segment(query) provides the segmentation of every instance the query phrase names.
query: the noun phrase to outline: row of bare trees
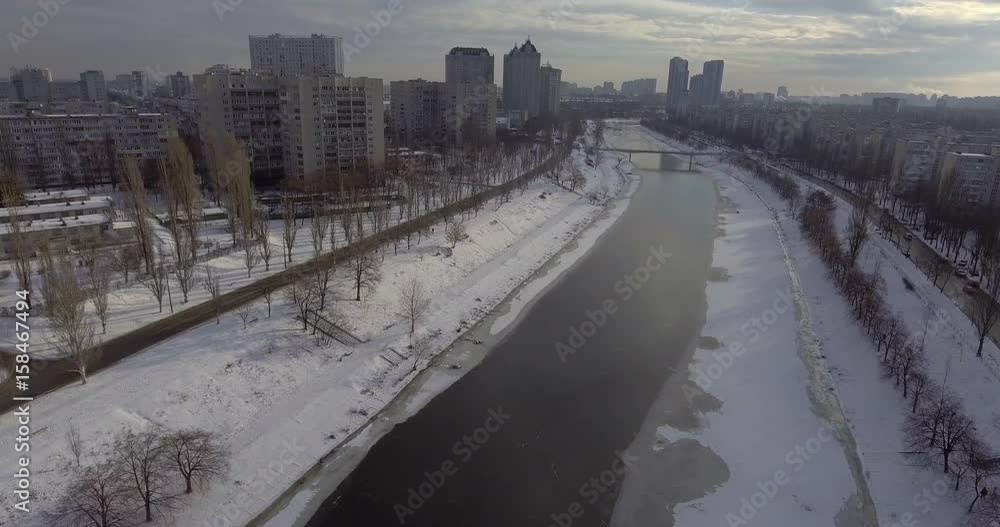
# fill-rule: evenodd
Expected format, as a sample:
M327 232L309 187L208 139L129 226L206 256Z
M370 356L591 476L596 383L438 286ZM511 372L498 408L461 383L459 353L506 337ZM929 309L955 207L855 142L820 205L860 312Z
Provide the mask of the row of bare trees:
M799 216L802 232L829 269L831 276L851 307L852 313L875 344L884 376L901 389L903 398L910 399L908 416L903 431L908 446L929 465L940 463L941 471L955 479L955 491L965 490L970 496L969 512L974 525L989 525L990 511L1000 510L1000 496L990 494L989 487L993 477L1000 474L1000 458L978 434L973 417L964 409L959 398L946 386L947 378L940 384L932 379L927 369L926 347L927 339L940 330L940 319L931 311L926 312L920 332L910 334L899 314L894 314L885 298L885 285L879 267L868 273L859 268L851 254L850 246L846 249L842 246L832 219L835 207L829 195L820 191L808 194ZM847 235L849 240L853 229L849 224Z
M217 434L197 429L168 432L157 428L141 432L124 431L115 438L110 451L96 454L99 461L81 468L54 511L48 515L52 524L67 527L125 527L143 522L152 522L155 517L165 517L180 504L181 497L224 477L229 471L231 454L227 445ZM69 449L79 466L85 445L75 425L71 425L66 436Z

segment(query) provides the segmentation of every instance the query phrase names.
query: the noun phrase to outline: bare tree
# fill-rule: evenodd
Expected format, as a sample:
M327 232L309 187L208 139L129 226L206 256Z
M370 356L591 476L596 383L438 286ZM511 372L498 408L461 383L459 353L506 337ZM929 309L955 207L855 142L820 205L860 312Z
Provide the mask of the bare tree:
M87 368L95 352L94 345L94 329L87 319L85 307L87 296L79 284L77 275L70 260L63 253L55 257L45 256L45 280L43 289L53 338L53 345L61 357L69 359L75 369L71 371L79 374L84 385L87 381Z
M77 466L80 467L80 460L83 448L83 443L80 434L79 429L75 423L70 422L70 423L65 435L68 448L73 455Z
M161 163L161 169L164 179L164 191L170 230L175 242L175 250L178 254L184 250L192 251L191 258L196 257L197 243L201 220L201 197L195 172L193 159L183 139L173 138L168 141L166 158ZM182 235L191 241L187 245L181 240Z
M20 214L23 207L23 195L18 187L16 176L0 167L0 200L8 212L8 237L10 241L10 252L14 265L14 270L18 280L19 289L28 292L29 305L32 291L31 277L32 273L32 258L35 252L23 230L20 219Z
M95 313L101 322L102 328L102 333L106 333L106 329L109 312L109 296L111 281L111 271L106 262L100 260L94 264L89 275L89 279L91 291L91 301L94 307Z
M214 480L224 478L229 469L231 454L229 448L217 434L202 430L193 429L177 431L164 438L164 447L167 455L185 480L186 488L185 493L192 493L194 485L204 485Z
M315 256L322 254L327 233L330 227L330 220L321 202L316 197L314 192L312 200L310 231Z
M162 254L159 256L154 255L155 262L153 267L143 282L144 287L150 291L158 302L159 312L162 313L163 299L166 292L168 274L162 260ZM159 249L162 251L162 247Z
M335 271L334 267L330 266L318 266L313 273L314 283L313 287L317 297L318 305L318 310L323 311L326 306L326 300L329 293L331 281L334 275Z
M129 158L125 161L126 196L125 205L126 215L132 223L142 258L145 263L145 269L148 274L151 270L153 263L153 233L148 218L147 194L142 175L137 160Z
M933 285L937 287L942 291L947 284L950 277L950 272L952 268L951 264L947 259L934 256L926 264L925 270L927 275L932 281ZM937 284L942 276L946 279L939 285Z
M351 264L353 276L355 283L356 297L355 301L361 301L362 293L363 289L368 292L372 292L381 279L379 262L371 252L359 252L351 256Z
M141 258L138 246L131 244L126 244L120 246L109 252L112 265L118 272L122 274L125 286L128 286L130 272L137 270Z
M210 299L215 309L217 321L217 326L221 321L221 301L220 297L222 292L220 277L213 267L205 265L203 269L203 276L201 284L204 289L210 295Z
M847 234L846 238L848 246L847 254L849 262L853 265L857 260L868 238L868 208L866 200L855 205L847 228Z
M464 240L467 236L465 228L461 223L455 222L450 222L446 228L446 240L452 244L452 248L455 248L460 241Z
M315 307L317 297L313 288L302 276L297 276L291 283L286 290L286 294L287 300L297 309L297 315L303 322L303 330L308 330L308 315Z
M426 337L419 338L411 344L411 352L414 358L413 366L411 371L415 372L416 371L420 361L428 354L431 348L431 342L430 338L425 336Z
M271 318L271 304L274 290L268 286L264 286L262 294L266 302L268 311L268 318Z
M240 305L237 309L237 313L239 317L243 322L244 330L247 329L247 322L249 318L252 313L252 309L249 303Z
M130 489L127 482L128 474L122 465L114 462L108 462L86 468L73 482L61 500L56 514L57 522L72 527L128 527L132 525L131 516Z
M977 351L977 357L982 357L985 340L1000 317L1000 305L996 300L1000 291L1000 251L986 257L982 263L982 282L984 286L984 291L976 295L973 301L971 317L979 334L979 339Z
M297 236L299 226L296 221L296 205L294 200L290 193L286 190L282 195L281 201L283 225L283 245L285 253L285 268L292 262L292 256Z
M273 247L270 240L270 227L269 218L266 211L259 214L256 224L256 241L261 259L264 263L266 272L270 270L270 264L273 254Z
M411 277L399 288L399 310L397 314L403 320L409 322L410 345L413 346L413 336L417 322L424 316L431 303L423 284L417 277Z
M138 433L129 431L116 439L114 448L117 461L124 469L125 479L129 481L130 490L143 505L146 523L152 521L154 512L160 513L173 507L177 499L169 493L169 459L160 432L154 430Z

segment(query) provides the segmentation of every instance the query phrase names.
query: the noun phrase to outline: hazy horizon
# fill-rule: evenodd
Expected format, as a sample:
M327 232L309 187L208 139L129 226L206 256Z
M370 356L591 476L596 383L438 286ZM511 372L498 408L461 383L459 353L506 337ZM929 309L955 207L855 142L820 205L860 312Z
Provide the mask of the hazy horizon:
M179 70L192 75L215 63L249 67L248 35L273 33L338 35L353 48L345 69L346 75L377 77L388 81L415 78L444 80L444 55L454 46L486 47L496 58L496 80L502 80L502 55L530 35L545 61L563 70L563 80L587 86L655 76L658 91L665 91L668 60L675 55L687 58L693 75L707 59L726 60L724 88L769 93L786 84L793 95L881 92L939 93L957 96L1000 95L1000 35L1000 3L989 0L840 0L711 0L694 3L645 0L557 0L496 2L492 0L376 0L363 2L292 0L276 6L260 0L48 0L60 8L34 36L22 40L24 20L43 10L39 0L6 0L2 70L27 64L50 68L55 79L73 79L86 69L103 69L110 81L116 74L137 69L167 74Z

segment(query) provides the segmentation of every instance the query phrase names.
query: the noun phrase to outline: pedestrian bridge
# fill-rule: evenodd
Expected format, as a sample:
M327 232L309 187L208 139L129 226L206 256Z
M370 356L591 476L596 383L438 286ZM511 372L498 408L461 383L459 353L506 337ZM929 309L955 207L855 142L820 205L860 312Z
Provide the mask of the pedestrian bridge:
M602 148L598 150L625 153L629 154L629 161L631 161L631 157L633 153L652 154L658 154L684 156L689 156L689 171L693 170L693 162L695 157L702 156L718 156L721 154L717 152L683 151L675 150L634 149L614 148Z

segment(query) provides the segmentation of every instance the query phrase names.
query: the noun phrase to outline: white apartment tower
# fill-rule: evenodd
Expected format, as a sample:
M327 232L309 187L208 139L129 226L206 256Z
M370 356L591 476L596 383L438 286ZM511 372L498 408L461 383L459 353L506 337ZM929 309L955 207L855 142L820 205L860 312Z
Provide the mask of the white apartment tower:
M50 84L52 80L51 72L48 69L29 66L22 68L11 68L10 73L10 81L13 87L15 93L15 97L19 100L31 102L47 102L50 98Z
M89 101L105 101L107 98L107 87L103 71L95 70L88 70L80 74L80 79L82 98Z
M286 77L280 79L281 109L284 116L283 132L286 178L300 180L310 177L363 177L365 170L380 166L385 158L384 129L383 80L373 78L351 78L338 75Z
M251 69L258 72L280 75L313 75L344 74L344 59L343 38L336 36L328 36L320 34L305 35L287 35L274 34L265 36L249 36L251 63Z
M220 70L193 76L198 102L199 134L204 142L213 133L227 133L233 135L244 147L252 158L252 178L258 187L273 186L284 178L284 153L282 139L282 118L279 96L279 85L275 77L246 70Z
M561 70L553 67L548 63L541 67L540 73L541 77L541 98L540 113L546 113L555 114L559 113L560 105Z

